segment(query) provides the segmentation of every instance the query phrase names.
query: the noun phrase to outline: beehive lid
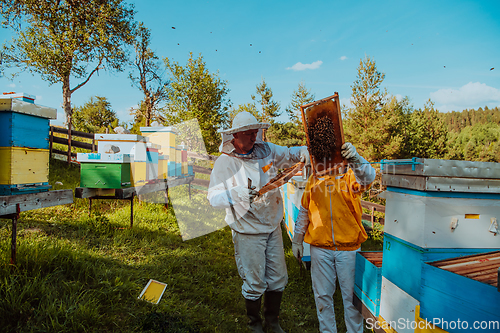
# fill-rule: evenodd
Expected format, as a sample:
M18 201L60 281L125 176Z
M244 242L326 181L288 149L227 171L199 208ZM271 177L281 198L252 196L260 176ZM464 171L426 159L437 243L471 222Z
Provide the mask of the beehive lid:
M140 127L140 131L143 132L151 133L152 132L166 132L177 133L177 131L175 127L171 126L152 126L150 127Z
M95 134L95 140L100 141L118 141L139 142L148 142L149 140L148 138L140 135L132 134Z
M311 158L313 173L318 174L329 172L334 173L343 167L345 163L344 159L341 155L341 147L344 142L340 106L338 93L329 97L301 106L301 110L308 148ZM314 144L317 142L313 137L313 129L323 122L332 127L325 126L333 129L333 137L335 141L335 148L330 149L329 156L321 160L314 155L318 155L317 150L321 145Z
M492 162L464 161L439 159L415 158L411 159L381 160L382 173L386 174L399 175L429 176L440 177L472 178L495 179L500 179L500 163Z
M0 96L0 111L15 112L27 114L49 119L57 119L57 111L56 109L28 102L23 101L15 98Z
M440 268L459 275L484 283L497 287L498 283L498 269L500 266L500 251L495 251L486 253L466 256L431 262L429 264L435 267Z
M89 153L77 153L77 161L80 162L103 163L133 163L133 155L129 154L123 154Z

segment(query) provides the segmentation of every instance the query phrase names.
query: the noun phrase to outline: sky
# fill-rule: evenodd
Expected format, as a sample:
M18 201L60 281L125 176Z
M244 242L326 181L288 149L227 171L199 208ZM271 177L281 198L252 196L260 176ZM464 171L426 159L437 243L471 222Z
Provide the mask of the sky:
M368 57L375 61L379 71L386 74L380 87L397 98L408 96L414 108L420 109L430 98L439 112L500 106L500 0L471 1L457 0L383 1L363 0L341 1L296 0L236 1L223 0L213 1L184 0L180 1L129 1L136 11L135 20L143 22L152 32L152 48L160 58L168 58L184 66L191 51L196 59L201 53L208 70L227 82L228 95L233 107L252 102L251 95L255 95L256 87L264 79L273 92L273 99L280 103L283 113L278 120L288 121L285 109L290 103L292 94L302 82L317 100L338 93L342 104L349 106L352 88L360 61ZM121 122L130 123L133 119L129 112L130 108L137 105L143 97L142 93L130 84L127 71L120 73L107 73L102 71L72 95L73 106L81 106L93 96L105 96ZM35 103L56 108L59 116L52 124L61 125L64 121L64 112L61 107L63 87L59 84L50 85L38 76L25 73L12 80L0 76L0 89L4 92L22 92L36 96ZM0 32L2 44L12 38L12 32L4 28ZM71 87L81 82L73 78Z

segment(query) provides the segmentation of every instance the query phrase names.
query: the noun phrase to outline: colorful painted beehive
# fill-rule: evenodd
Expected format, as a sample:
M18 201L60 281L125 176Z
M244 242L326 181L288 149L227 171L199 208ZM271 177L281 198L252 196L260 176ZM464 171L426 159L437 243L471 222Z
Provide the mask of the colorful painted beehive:
M168 177L168 160L169 156L167 155L159 155L158 160L158 179L167 179Z
M479 331L484 332L500 332L500 293L498 289L498 267L500 267L500 251L491 252L431 262L424 265L422 275L422 282L420 304L420 314L422 318L449 332Z
M3 97L7 97L13 99L18 100L29 103L34 104L35 98L35 96L29 94L23 93L16 93L13 92L9 93L3 93L3 96L0 96L0 98Z
M285 226L290 239L293 239L293 234L295 225L301 205L301 200L307 181L302 178L302 176L293 176L291 180L279 188L281 189L284 205L284 216ZM304 243L304 251L302 260L308 265L310 264L310 246L308 243Z
M383 252L358 252L356 255L356 261L355 278L354 293L375 317L378 317L380 311L380 307L382 270L382 262Z
M500 239L496 236L499 232L496 222L500 214L499 202L500 196L500 165L496 163L418 159L405 160L383 161L383 183L388 189L381 195L386 201L379 319L381 326L388 327L387 332L444 332L439 328L428 324L437 318L444 318L442 312L437 312L435 307L440 308L444 299L450 298L452 306L446 309L452 314L462 303L458 297L453 296L440 283L452 283L428 274L436 268L426 264L437 260L444 261L481 253L491 253L500 247ZM469 287L462 281L452 286L459 293ZM416 323L426 325L424 329L415 327ZM431 295L427 299L425 294L439 296L431 300ZM477 293L476 301L483 296Z
M95 139L98 143L98 153L105 154L130 154L134 156L134 162L147 162L147 146L148 138L139 135L131 134L95 134Z
M153 126L151 127L141 127L140 129L143 136L148 137L150 142L160 145L159 152L164 155L169 155L171 159L175 158L170 149L171 148L175 149L176 145L176 140L177 132L174 126L169 126L166 127L162 126Z
M176 163L169 160L168 163L168 177L175 177L176 167Z
M131 165L131 179L130 177L131 185L132 187L139 186L141 186L147 183L147 162L136 162L134 161Z
M158 171L159 155L159 151L160 145L155 144L148 141L147 146L147 181L149 182L154 181L158 179Z
M26 94L7 94L0 97L0 195L9 195L47 191L52 187L48 184L49 138L49 119L55 119L58 110L34 104L34 97Z
M130 154L99 154L92 153L90 154L82 153L77 154L77 159L81 166L80 181L80 186L88 188L118 189L132 186L131 185L131 163L133 160Z

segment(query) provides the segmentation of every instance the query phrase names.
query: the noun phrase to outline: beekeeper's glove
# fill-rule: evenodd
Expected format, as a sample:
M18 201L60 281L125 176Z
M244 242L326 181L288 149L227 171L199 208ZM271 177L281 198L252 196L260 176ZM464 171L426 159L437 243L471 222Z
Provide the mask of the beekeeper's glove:
M238 186L230 189L230 191L231 197L233 202L249 202L251 203L258 194L258 192L254 189L257 187L253 186L249 188L242 186Z
M361 157L357 152L355 147L351 143L347 142L342 145L341 150L341 155L351 163L361 163L364 161Z
M303 256L304 249L303 244L304 234L301 234L295 233L293 238L292 241L292 250L293 254L297 259L301 259Z
M304 166L310 166L310 158L309 153L307 147L302 147L300 150L300 161L304 163Z

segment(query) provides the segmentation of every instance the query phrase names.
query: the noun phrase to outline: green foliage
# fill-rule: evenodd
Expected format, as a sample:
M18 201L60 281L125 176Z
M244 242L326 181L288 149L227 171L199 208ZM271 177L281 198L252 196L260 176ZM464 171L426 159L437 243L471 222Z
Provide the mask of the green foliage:
M259 115L258 119L262 122L273 123L273 118L277 117L281 114L280 109L280 104L273 100L273 93L270 87L266 83L263 77L261 83L256 86L256 95L251 96L252 100L256 101L260 106Z
M4 24L12 29L15 36L11 42L5 45L3 52L7 61L1 64L5 67L18 67L40 75L45 80L51 84L58 83L62 84L63 100L63 108L67 116L71 115L71 94L87 83L93 75L101 69L107 69L121 71L127 62L127 55L123 46L131 42L131 33L133 26L133 6L128 6L121 0L62 1L56 0L39 1L35 0L19 1L1 0L1 13L4 19ZM82 79L76 86L70 87L70 78Z
M385 158L394 158L399 155L403 138L399 130L403 127L407 110L407 100L399 101L394 97L387 101L387 91L380 91L380 86L386 75L378 71L374 60L368 57L360 61L357 78L351 87L352 89L353 108L349 109L344 112L344 132L346 140L354 144L368 161L376 161Z
M129 73L129 78L134 86L141 90L144 95L144 99L141 103L139 108L132 110L136 117L143 117L145 120L145 126L149 126L153 120L159 120L159 104L163 102L167 97L166 87L168 83L163 80L163 71L158 57L151 48L151 31L141 22L134 33L135 37L134 43L135 55L134 66L137 72L137 77L133 73Z
M425 158L443 158L447 150L446 143L448 138L446 126L432 102L428 101L423 110L414 110L408 97L399 100L394 97L388 98L388 93L380 88L385 75L377 70L375 61L368 57L360 61L357 79L352 86L354 107L344 112L344 133L346 141L353 143L363 156L370 161L378 161L382 159L392 159L418 157Z
M467 109L460 112L454 111L442 114L443 120L447 124L449 131L458 132L465 128L469 126L473 126L477 124L485 124L492 123L500 125L500 109L498 106L490 110L486 105L484 109L480 108L477 110L472 109L468 110Z
M86 102L83 106L75 108L72 116L74 129L80 131L91 133L104 133L107 127L110 131L111 130L118 125L118 119L115 112L112 109L110 104L105 97L96 96L90 98L90 101Z
M198 120L205 144L206 149L208 153L213 153L218 151L218 147L221 139L217 131L225 125L227 121L227 111L230 105L230 99L226 100L226 96L229 91L226 81L220 79L216 73L210 73L201 55L196 59L193 58L193 54L191 52L186 66L182 66L168 58L164 59L165 65L170 74L170 83L167 88L168 102L162 112L166 125L174 125L184 121L195 119Z
M423 110L416 110L411 113L410 118L408 131L406 137L406 154L402 157L409 158L413 157L430 158L443 158L447 151L447 146L448 132L445 124L442 120L438 111L434 109L433 103L429 100L426 104Z
M241 105L240 105L236 108L231 108L228 113L228 117L227 124L230 127L235 116L239 113L244 111L250 113L258 119L260 118L260 115L254 103L249 103Z
M278 145L290 147L295 146L306 146L306 141L305 134L302 126L291 122L284 123L274 122L271 126L267 131L267 140Z
M303 81L299 83L297 90L292 93L291 100L290 104L286 107L286 111L289 116L290 120L296 125L301 128L303 127L302 120L302 116L300 106L313 102L315 100L315 96L307 89Z
M485 124L477 123L475 125L466 127L458 133L452 132L448 142L449 150L446 158L451 159L493 162L500 162L500 124L489 123Z

